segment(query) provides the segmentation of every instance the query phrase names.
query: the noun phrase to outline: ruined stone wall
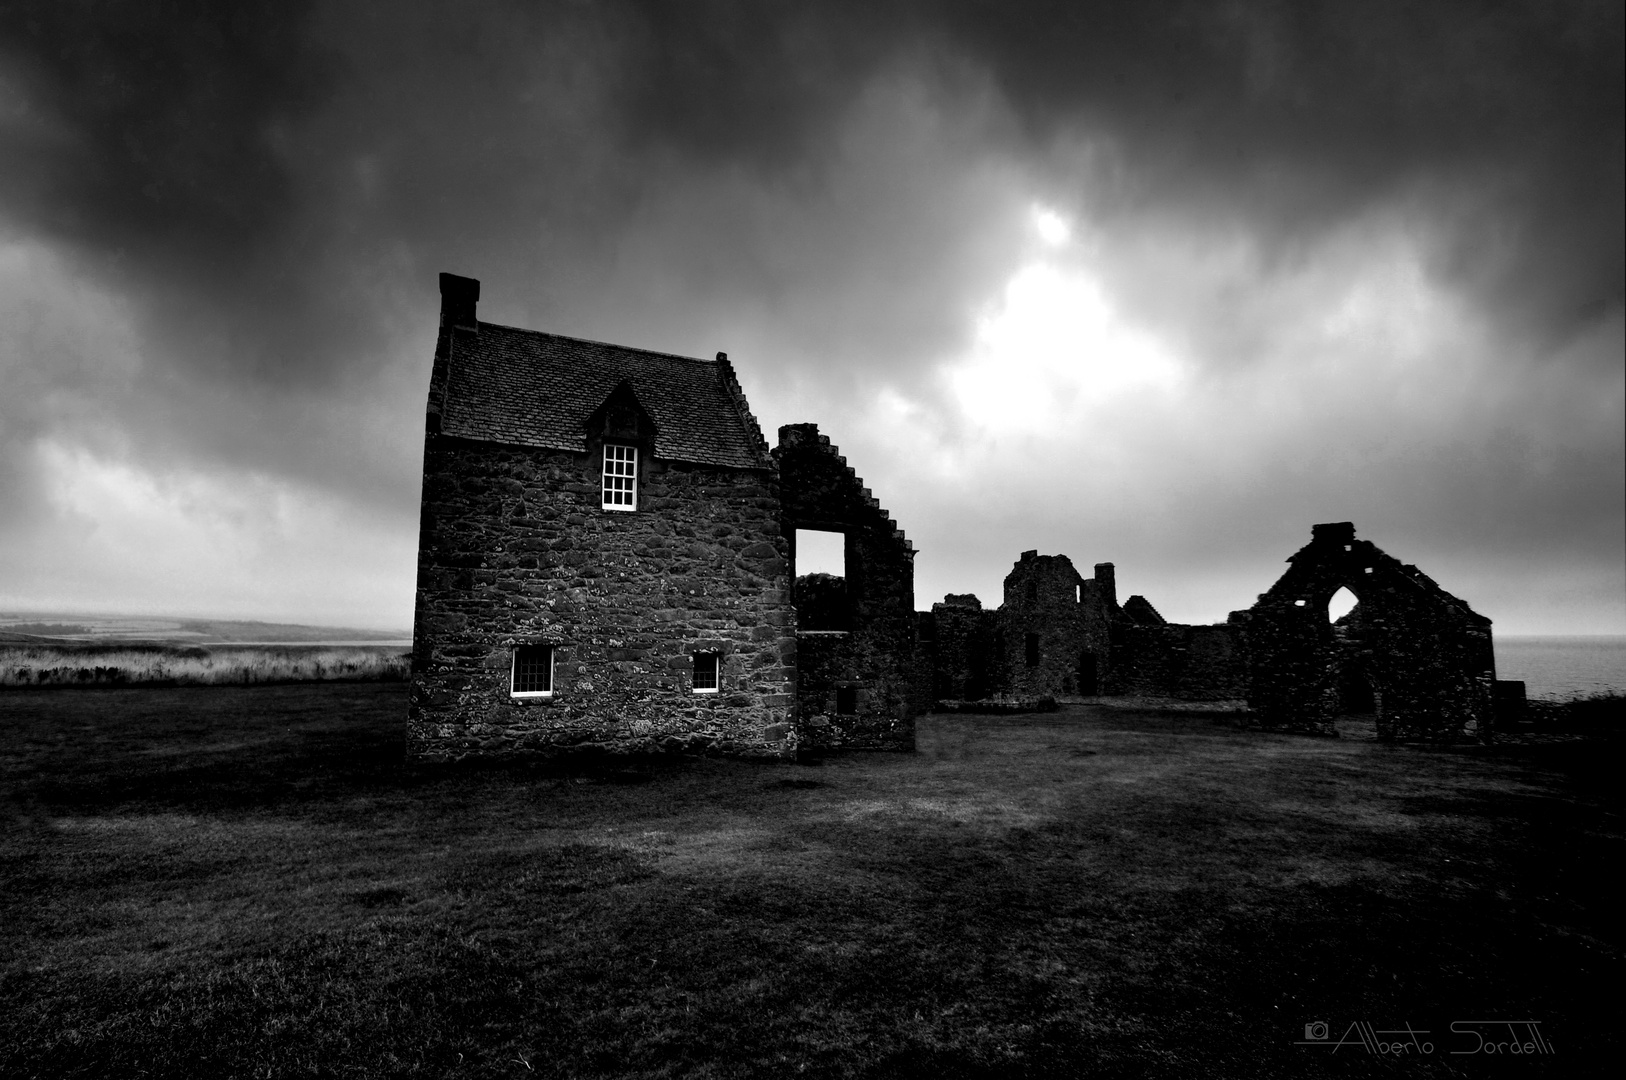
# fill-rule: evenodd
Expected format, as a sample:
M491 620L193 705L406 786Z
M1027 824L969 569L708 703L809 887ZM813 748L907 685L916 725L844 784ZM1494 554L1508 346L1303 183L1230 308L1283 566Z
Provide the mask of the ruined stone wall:
M934 711L937 698L935 691L935 677L938 667L938 656L936 636L936 624L931 612L916 612L915 647L911 662L910 679L910 691L911 711L917 715Z
M796 528L839 532L844 534L848 631L807 631L797 635L798 676L796 709L805 745L811 749L837 748L914 749L916 625L913 591L913 547L839 453L812 423L782 426L773 456L778 472L784 534L793 543Z
M798 629L802 631L846 631L850 629L850 609L845 578L825 573L799 575L795 581L794 590Z
M644 458L637 512L601 510L597 456L467 441L431 434L426 442L408 750L415 759L439 760L590 748L618 752L701 748L748 755L790 755L797 747L793 711L796 650L788 551L772 472L705 467ZM555 647L553 697L514 700L509 696L512 649L529 643ZM717 694L692 693L693 654L720 653L721 688Z
M1013 695L1022 698L1075 694L1079 658L1084 646L1080 597L1083 580L1065 555L1040 556L1036 550L1024 551L1005 579L1001 613Z
M999 613L1011 694L1018 697L1070 696L1097 693L1110 656L1110 624L1116 596L1112 564L1098 564L1094 581L1082 578L1065 555L1041 556L1035 551L1024 552L1004 581L1004 601Z
M1233 624L1194 625L1142 622L1123 619L1112 628L1112 665L1102 691L1107 694L1159 697L1198 701L1241 700L1247 697L1246 635L1241 626Z
M1290 569L1255 603L1246 620L1250 659L1250 704L1266 727L1329 731L1353 679L1370 686L1380 738L1448 739L1488 731L1491 723L1494 670L1490 623L1412 566L1400 563L1368 542L1356 539L1353 525L1348 522L1314 525L1312 542L1289 559ZM1350 589L1359 603L1343 626L1335 628L1326 615L1328 602L1340 587Z
M1009 695L1011 683L1006 654L1006 646L998 611L985 611L976 596L968 594L950 594L923 616L933 627L936 643L932 669L932 700L968 701Z
M1096 563L1093 568L1094 577L1083 582L1081 615L1084 648L1094 660L1095 687L1088 686L1090 672L1081 671L1078 692L1086 695L1104 693L1104 687L1111 676L1112 661L1111 648L1111 627L1121 613L1117 600L1114 563Z

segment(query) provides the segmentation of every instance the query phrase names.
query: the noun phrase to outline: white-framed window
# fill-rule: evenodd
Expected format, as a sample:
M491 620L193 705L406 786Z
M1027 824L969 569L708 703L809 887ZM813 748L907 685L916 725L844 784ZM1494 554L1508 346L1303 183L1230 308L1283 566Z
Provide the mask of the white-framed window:
M606 443L603 448L602 489L602 508L608 510L633 511L637 509L637 484L638 452L637 447Z
M511 688L510 693L512 698L537 698L553 696L554 648L549 645L521 645L514 647L511 674Z
M720 658L718 653L695 653L693 657L693 693L717 693L720 685Z

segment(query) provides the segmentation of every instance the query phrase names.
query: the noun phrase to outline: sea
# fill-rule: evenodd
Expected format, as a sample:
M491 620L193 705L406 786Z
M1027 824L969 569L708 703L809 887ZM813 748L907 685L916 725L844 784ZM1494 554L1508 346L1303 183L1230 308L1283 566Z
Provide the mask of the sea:
M1528 699L1564 700L1601 694L1626 694L1626 635L1550 636L1509 636L1495 635L1494 644L1497 679L1524 680Z

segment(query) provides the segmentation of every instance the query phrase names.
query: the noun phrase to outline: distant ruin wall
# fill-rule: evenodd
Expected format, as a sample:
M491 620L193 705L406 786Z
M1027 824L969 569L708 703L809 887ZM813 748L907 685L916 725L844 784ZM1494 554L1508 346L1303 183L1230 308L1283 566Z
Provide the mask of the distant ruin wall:
M935 641L932 669L932 700L969 701L1009 695L1011 683L1005 639L1000 627L1000 617L998 611L985 611L975 596L951 594L922 616L931 623Z
M1125 619L1112 627L1112 665L1102 691L1108 695L1161 697L1197 701L1240 700L1247 698L1248 682L1245 634L1241 627L1229 624L1201 625L1131 623Z
M1247 701L1257 724L1272 729L1332 733L1339 714L1370 713L1384 739L1452 739L1489 733L1496 715L1491 623L1424 574L1356 538L1352 523L1314 525L1311 543L1289 559L1290 568L1249 611L1234 612L1224 625L1171 625L1143 596L1133 596L1119 609L1112 564L1097 564L1094 579L1082 579L1066 557L1024 552L1004 582L1003 606L985 612L973 597L948 596L921 619L930 629L933 688L939 701L1099 694L1199 701ZM1358 598L1355 609L1334 624L1327 605L1341 587ZM1515 687L1502 687L1504 715L1517 716Z
M1329 732L1352 685L1370 694L1380 738L1444 740L1488 733L1492 724L1495 675L1490 622L1411 565L1400 563L1369 542L1358 540L1351 522L1315 525L1311 543L1289 558L1290 568L1249 611L1250 702L1264 727ZM1359 601L1342 625L1335 626L1328 618L1328 603L1339 588L1347 588Z

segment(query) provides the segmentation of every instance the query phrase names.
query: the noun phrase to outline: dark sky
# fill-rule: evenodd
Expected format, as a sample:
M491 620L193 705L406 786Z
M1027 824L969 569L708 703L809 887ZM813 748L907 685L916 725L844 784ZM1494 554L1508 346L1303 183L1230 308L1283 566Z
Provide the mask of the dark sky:
M997 604L1001 578L1024 548L1117 564L1121 592L1144 592L1171 619L1218 620L1268 586L1316 521L1345 520L1515 633L1626 632L1622 4L1608 2L954 3L55 3L0 3L0 608L224 615L403 626L410 621L422 420L442 269L481 278L483 319L700 356L728 351L764 428L812 419L839 445L918 546L917 603L967 590Z

